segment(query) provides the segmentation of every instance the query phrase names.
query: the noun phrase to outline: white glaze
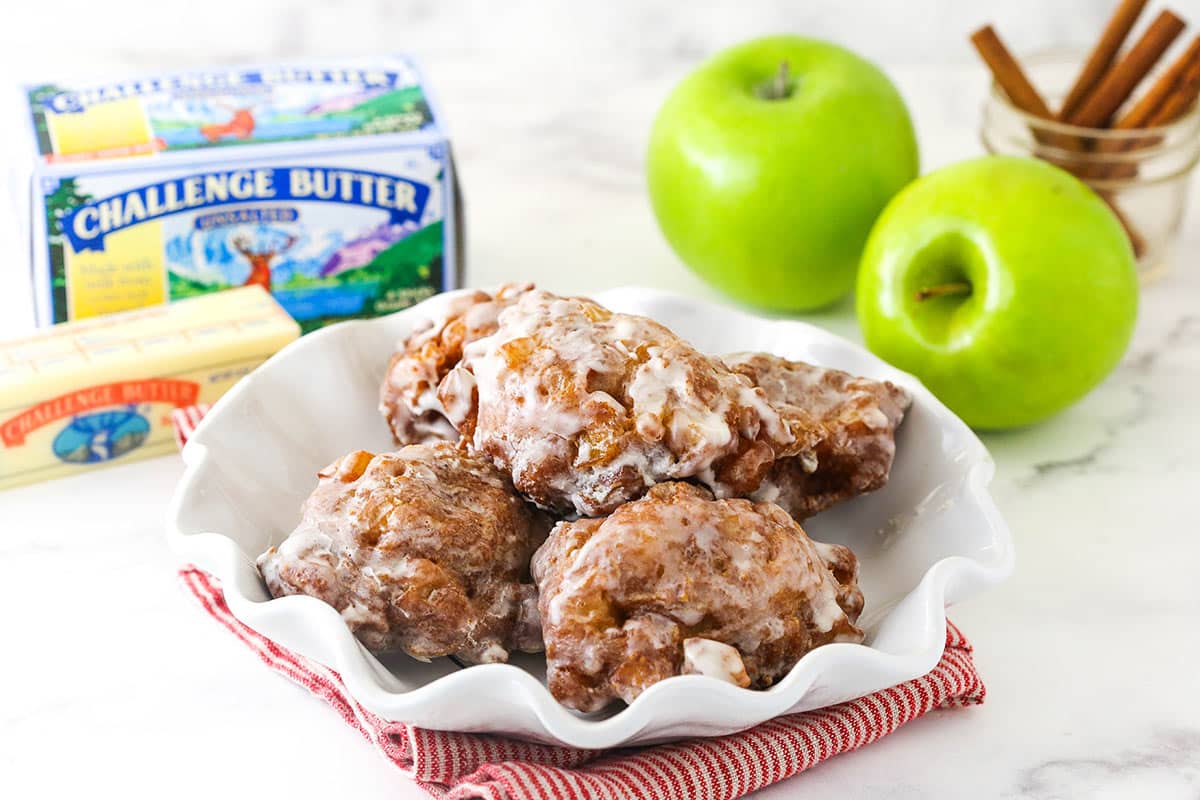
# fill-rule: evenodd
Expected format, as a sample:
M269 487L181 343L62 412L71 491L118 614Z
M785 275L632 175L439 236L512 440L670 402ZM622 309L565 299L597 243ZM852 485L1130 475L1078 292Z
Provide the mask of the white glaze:
M739 686L746 686L749 682L741 656L735 647L709 639L698 637L692 637L683 640L684 659L683 674L700 674Z

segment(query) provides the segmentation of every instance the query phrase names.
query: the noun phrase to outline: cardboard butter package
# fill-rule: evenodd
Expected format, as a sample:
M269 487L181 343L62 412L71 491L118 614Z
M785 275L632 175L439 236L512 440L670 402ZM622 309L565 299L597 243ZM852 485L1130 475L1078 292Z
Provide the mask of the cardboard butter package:
M24 214L32 258L32 284L39 325L53 324L172 301L233 287L256 285L268 289L305 332L334 321L392 313L460 283L461 216L450 146L430 92L413 60L398 56L176 73L123 81L28 86L22 104L29 128L28 168L17 173L29 202Z
M171 414L174 409L213 403L239 380L300 334L298 325L259 287L251 286L157 306L68 323L11 340L0 340L0 489L75 474L99 467L167 453L175 449Z

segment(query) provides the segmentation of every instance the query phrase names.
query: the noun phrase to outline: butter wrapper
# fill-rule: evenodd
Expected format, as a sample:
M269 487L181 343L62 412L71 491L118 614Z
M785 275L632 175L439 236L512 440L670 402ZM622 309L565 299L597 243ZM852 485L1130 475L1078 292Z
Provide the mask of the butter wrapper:
M0 489L47 479L73 475L97 467L163 454L175 450L171 411L198 403L213 403L238 380L300 334L298 324L260 287L245 287L165 305L60 325L29 337L0 342Z
M27 191L34 292L39 324L53 324L167 302L238 286L257 285L269 290L306 331L331 322L397 311L460 283L461 216L450 145L421 72L411 58L397 56L279 64L159 75L121 81L30 86L23 95L31 135Z

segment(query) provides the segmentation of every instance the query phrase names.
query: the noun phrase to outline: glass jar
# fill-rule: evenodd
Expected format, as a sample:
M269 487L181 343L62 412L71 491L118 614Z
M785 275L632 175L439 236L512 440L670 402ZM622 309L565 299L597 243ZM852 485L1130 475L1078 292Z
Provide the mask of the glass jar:
M984 146L990 153L1039 157L1064 168L1090 185L1113 209L1131 238L1143 283L1165 273L1182 223L1189 179L1200 158L1200 109L1194 108L1172 124L1163 127L1125 130L1087 128L1041 119L1015 108L999 85L993 84L984 108L981 135ZM1075 79L1087 53L1056 51L1034 55L1022 61L1028 76L1053 110L1058 107ZM1158 77L1152 74L1139 87L1142 92Z

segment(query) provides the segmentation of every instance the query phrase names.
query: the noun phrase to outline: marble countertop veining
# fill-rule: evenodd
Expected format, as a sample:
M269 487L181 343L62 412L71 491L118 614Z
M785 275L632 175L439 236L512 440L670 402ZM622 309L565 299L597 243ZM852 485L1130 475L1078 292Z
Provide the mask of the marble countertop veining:
M989 699L981 708L932 714L886 739L760 794L765 798L1026 798L1040 800L1110 797L1196 798L1200 793L1200 533L1197 522L1200 457L1200 191L1196 183L1172 274L1145 291L1135 341L1118 370L1083 402L1043 426L984 437L999 467L992 489L1015 534L1019 567L1007 584L952 611L952 617L973 640ZM316 700L263 668L252 654L195 609L177 588L162 528L169 495L183 467L168 457L0 494L0 611L6 643L0 662L0 794L13 797L70 796L118 787L128 796L267 796L418 797L422 794ZM578 69L545 76L544 92L521 102L487 88L521 76L519 58L479 81L480 63L445 56L430 64L453 130L468 203L471 284L528 278L567 292L640 282L707 297L714 294L680 266L656 232L642 187L642 148L652 112L681 70L616 67L603 80ZM985 80L974 65L917 64L890 68L914 112L927 168L980 153L975 128ZM846 336L857 337L849 301L808 318ZM13 327L18 304L7 291L0 317Z

